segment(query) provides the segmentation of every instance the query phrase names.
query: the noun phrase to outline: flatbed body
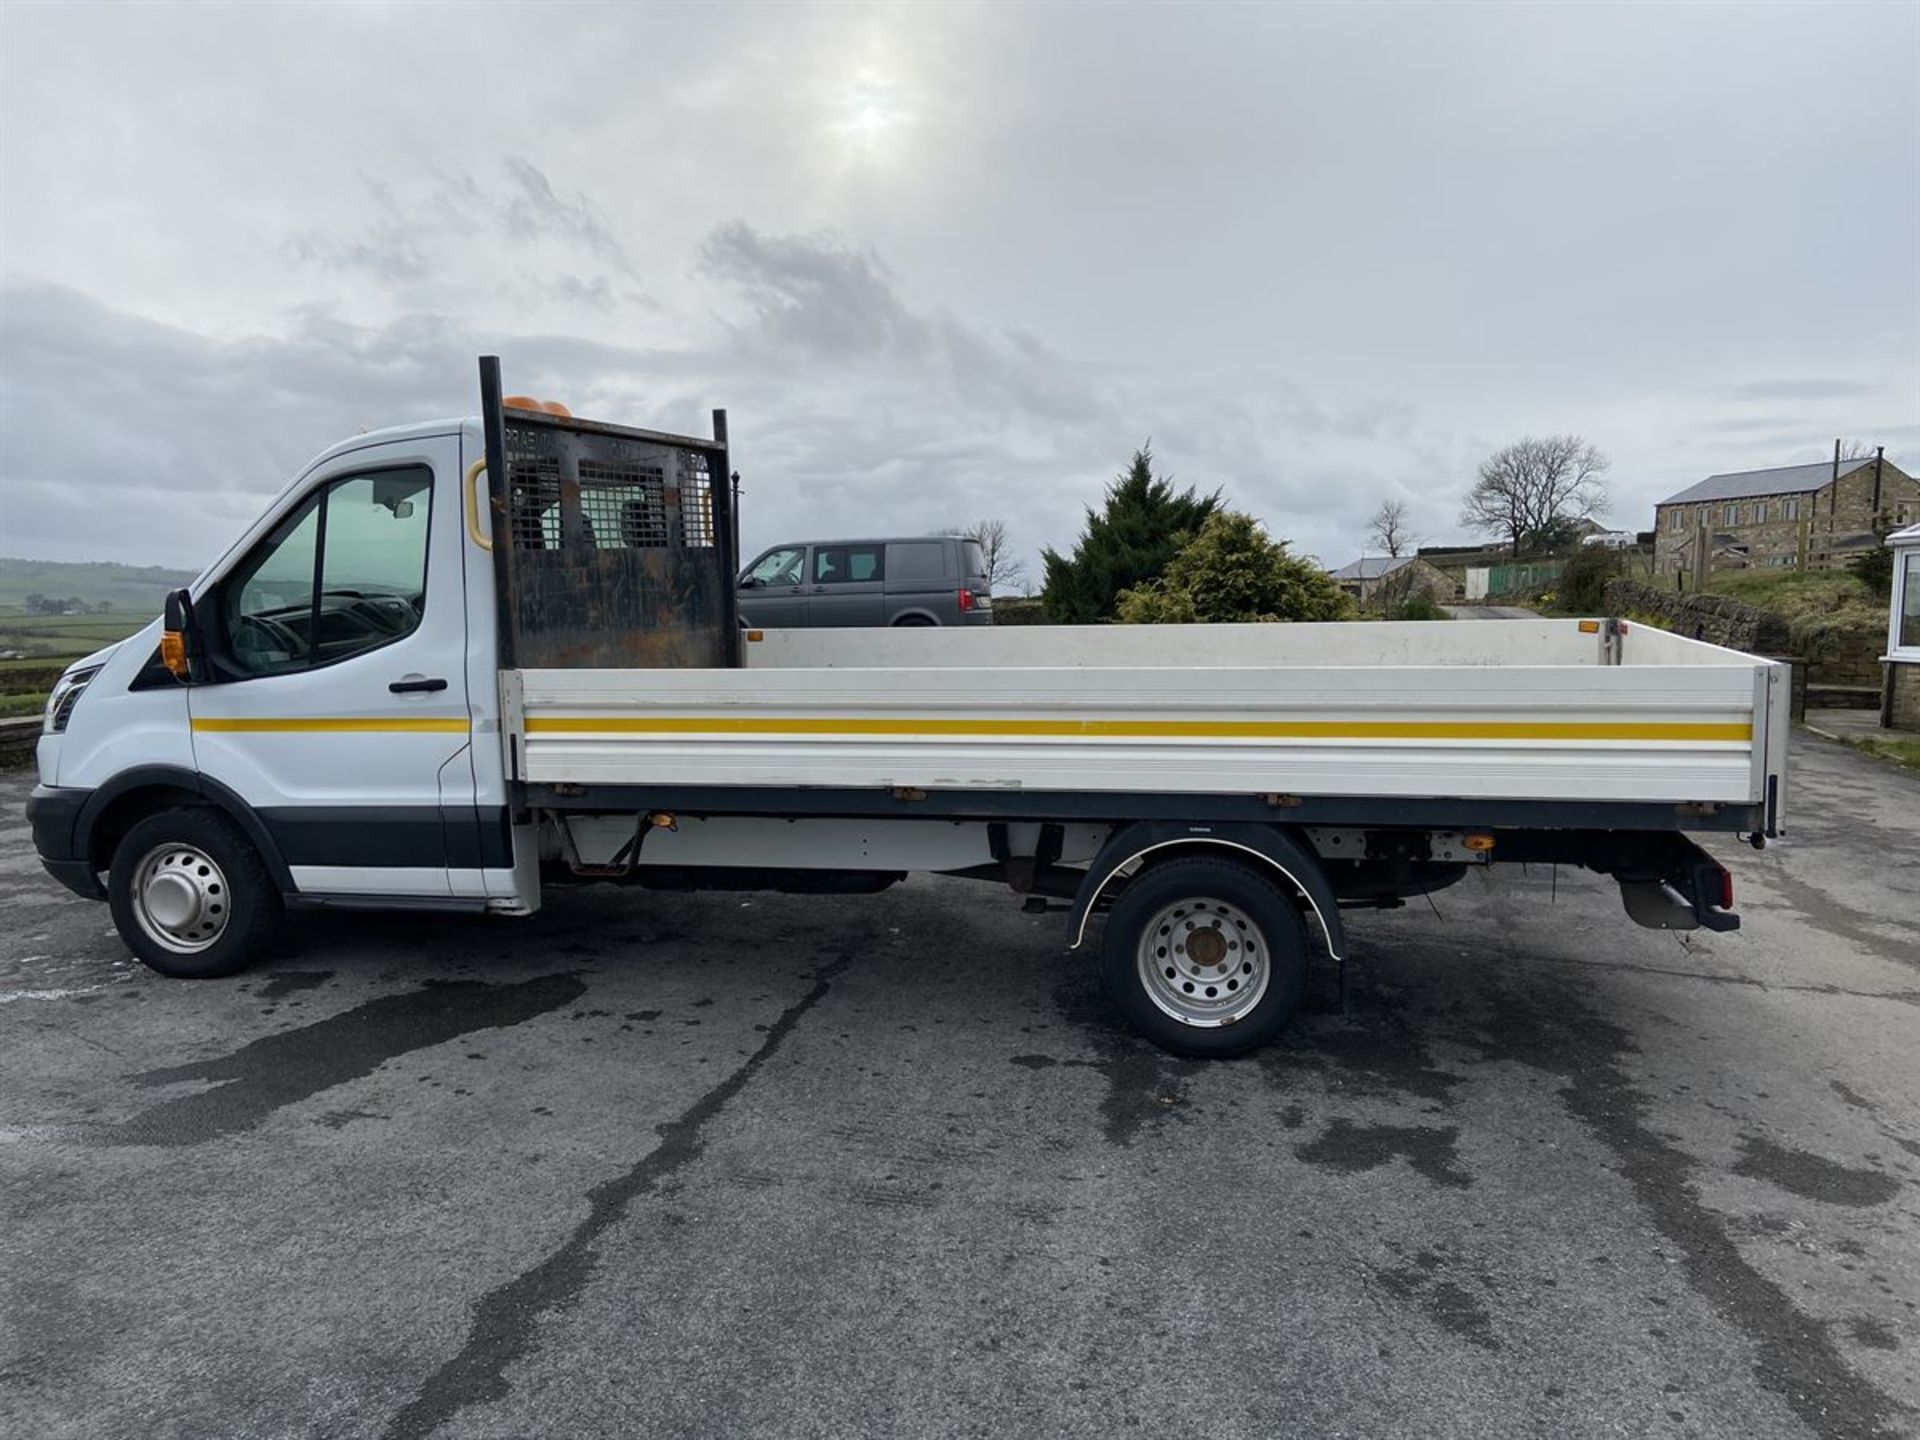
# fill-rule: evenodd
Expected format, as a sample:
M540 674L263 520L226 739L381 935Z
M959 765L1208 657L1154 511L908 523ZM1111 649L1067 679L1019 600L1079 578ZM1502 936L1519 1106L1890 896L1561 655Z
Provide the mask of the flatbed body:
M1452 807L1453 819L1470 823L1484 804L1549 825L1629 819L1634 826L1765 831L1781 824L1787 694L1781 665L1631 623L1540 619L1470 623L1031 627L970 630L749 632L741 670L534 669L503 674L503 712L514 779L550 797L553 787L689 793L791 790L884 797L911 791L981 813L1033 814L1037 796L1077 795L1076 812L1097 813L1101 796L1211 797L1236 809L1307 810L1325 820L1391 814L1397 801Z

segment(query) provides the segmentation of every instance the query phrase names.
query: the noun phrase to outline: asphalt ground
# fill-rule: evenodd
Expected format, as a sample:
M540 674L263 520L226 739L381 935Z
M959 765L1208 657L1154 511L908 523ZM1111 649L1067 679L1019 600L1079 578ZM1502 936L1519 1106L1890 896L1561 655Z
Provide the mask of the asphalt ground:
M0 1432L10 1437L407 1436L1859 1436L1916 1433L1920 1384L1920 783L1822 741L1796 742L1790 837L1761 854L1716 840L1738 872L1741 932L1679 936L1637 930L1597 876L1497 870L1401 911L1353 914L1354 1003L1340 1014L1328 975L1283 1043L1239 1063L1176 1062L1118 1030L1084 958L1064 952L1059 916L1031 917L988 886L923 878L872 899L577 893L529 921L303 915L267 968L228 982L168 982L130 962L101 906L71 898L38 872L21 815L27 776L0 785Z

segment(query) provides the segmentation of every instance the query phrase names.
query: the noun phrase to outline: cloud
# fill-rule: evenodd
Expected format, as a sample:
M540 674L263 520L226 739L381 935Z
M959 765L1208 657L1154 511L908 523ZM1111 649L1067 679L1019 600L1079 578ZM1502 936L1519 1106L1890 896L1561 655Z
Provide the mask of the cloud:
M522 241L550 237L571 241L613 266L620 273L630 277L636 274L633 263L594 202L581 192L562 197L544 172L525 158L509 156L504 163L514 189L499 212L507 235Z
M751 320L729 326L735 354L750 357L804 358L853 366L871 374L902 373L967 399L1057 421L1084 423L1100 416L1109 406L1082 377L1083 371L1030 334L1014 330L996 334L973 328L944 313L915 311L898 295L896 278L874 252L858 249L832 234L766 235L740 220L716 227L700 246L700 268L746 304Z
M1088 505L1149 431L1165 467L1264 515L1305 548L1337 550L1346 512L1382 473L1410 473L1406 447L1421 434L1404 401L1323 402L1298 383L1224 405L1205 391L1155 387L1073 362L1021 331L986 332L904 300L897 277L877 255L828 236L778 236L735 221L716 228L697 250L709 303L737 317L679 343L644 349L542 330L481 329L446 313L410 310L380 324L357 323L324 303L293 308L275 332L225 338L132 315L67 287L16 284L0 295L0 421L7 439L0 460L10 549L43 556L196 564L216 555L313 452L357 430L473 411L475 354L502 353L512 389L565 399L577 412L704 434L715 403L731 408L736 462L745 472L747 546L838 530L921 532L984 515L1004 517L1025 554L1070 542ZM603 292L584 283L570 297L590 304Z
M874 524L907 529L1000 513L1026 554L1070 540L1088 503L1146 434L1181 482L1220 487L1305 550L1349 559L1381 497L1406 498L1419 528L1443 540L1478 459L1522 433L1582 432L1613 456L1614 519L1644 525L1652 500L1708 473L1818 457L1836 434L1914 448L1920 378L1920 93L1908 82L1920 19L1913 6L1409 8L1321 7L846 7L799 1L776 7L579 7L561 25L511 3L472 8L451 28L433 7L0 6L0 252L6 271L0 497L8 547L174 561L208 553L313 449L359 427L472 408L473 354L501 352L512 384L595 414L696 431L727 404L748 489L748 541ZM1847 104L1781 107L1807 74L1845 72ZM1366 103L1354 104L1352 55L1367 55ZM513 55L512 83L474 86Z
M524 158L510 155L500 162L500 182L484 182L465 172L422 171L397 181L364 171L356 172L359 204L345 215L292 233L282 248L294 260L321 270L370 282L389 306L430 307L447 305L479 284L529 310L548 300L609 314L628 306L657 311L658 303L641 287L639 270L601 209L584 193L563 194L540 168ZM496 266L473 270L476 255L493 262L510 254L525 267L503 276Z
M1727 393L1736 398L1746 400L1811 400L1859 398L1876 395L1879 385L1862 381L1833 378L1807 378L1803 379L1777 379L1748 382L1730 387Z

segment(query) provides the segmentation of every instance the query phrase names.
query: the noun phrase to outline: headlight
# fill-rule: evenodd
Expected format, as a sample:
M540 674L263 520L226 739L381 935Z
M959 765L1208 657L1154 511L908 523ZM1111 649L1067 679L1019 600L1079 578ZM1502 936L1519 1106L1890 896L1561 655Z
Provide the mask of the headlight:
M74 709L81 695L102 667L95 666L66 672L55 685L48 699L43 724L43 733L56 734L66 730Z

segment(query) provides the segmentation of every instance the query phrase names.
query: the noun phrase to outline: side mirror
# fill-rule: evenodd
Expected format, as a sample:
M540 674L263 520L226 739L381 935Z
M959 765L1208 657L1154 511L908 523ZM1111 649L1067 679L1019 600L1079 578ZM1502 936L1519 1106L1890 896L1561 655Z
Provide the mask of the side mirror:
M751 575L747 575L742 577L739 582L739 588L746 589L758 588L764 583L759 579Z
M194 624L190 592L185 589L179 589L166 594L163 613L163 631L160 643L160 657L164 666L182 682L191 682L199 649Z

